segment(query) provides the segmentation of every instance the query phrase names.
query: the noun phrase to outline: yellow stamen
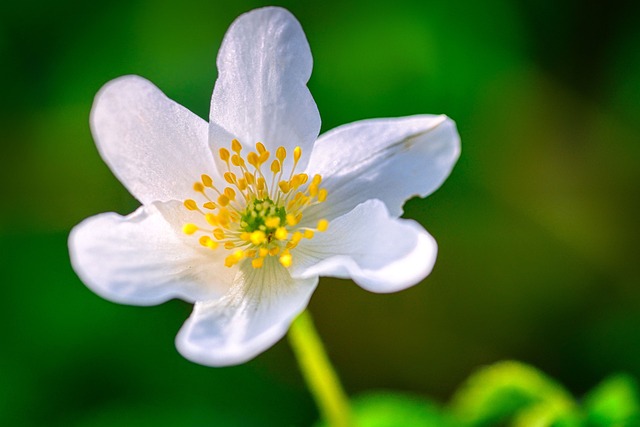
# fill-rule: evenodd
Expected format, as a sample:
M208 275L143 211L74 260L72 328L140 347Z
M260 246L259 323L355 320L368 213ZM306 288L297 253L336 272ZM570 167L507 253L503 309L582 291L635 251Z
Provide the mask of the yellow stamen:
M229 161L230 156L230 152L225 148L220 148L219 151L219 155L222 161L227 162Z
M295 226L298 222L293 214L287 214L286 216L286 220L287 224L291 227Z
M223 229L219 228L217 228L213 230L213 233L214 237L218 240L222 240L225 238L225 234Z
M276 147L274 159L270 160L271 154L263 143L255 142L255 151L248 150L247 155L242 155L243 145L234 138L230 148L219 148L219 157L227 166L222 176L227 187L216 187L211 175L201 174L201 181L193 184L193 190L206 198L199 207L197 198L184 200L183 204L187 210L200 213L210 228L204 229L190 223L184 225L183 230L187 235L199 232L198 241L201 246L212 249L222 247L230 253L224 260L226 267L232 267L247 258L253 268L263 268L267 256L277 257L281 265L288 267L292 265L293 256L291 252L304 239L313 239L316 233L326 231L329 223L326 219L319 220L316 227L300 227L306 207L326 201L328 190L320 188L322 177L317 174L312 177L305 173L296 173L295 169L302 156L301 146L293 148L293 165L289 165L283 177L287 150L282 146ZM216 198L210 193L207 188L215 192Z
M191 223L188 223L183 226L183 232L186 234L191 235L195 233L199 229L196 225Z
M291 254L287 251L285 251L279 258L279 262L286 268L290 267L292 263L292 258Z
M250 241L255 245L259 245L263 243L266 239L266 236L264 232L260 230L255 230L257 231L252 232L250 236Z
M202 174L201 177L202 182L206 188L207 187L212 188L213 186L213 182L212 178L208 175L204 174Z
M278 227L274 235L276 239L282 241L286 240L288 236L288 232L286 228L284 227Z
M328 228L329 223L328 220L324 219L322 219L318 221L317 228L318 231L323 232L327 230Z
M280 224L280 218L278 217L270 217L266 219L265 224L268 228L277 228Z
M198 207L195 201L191 199L188 199L184 201L184 206L189 210L193 211L198 210Z

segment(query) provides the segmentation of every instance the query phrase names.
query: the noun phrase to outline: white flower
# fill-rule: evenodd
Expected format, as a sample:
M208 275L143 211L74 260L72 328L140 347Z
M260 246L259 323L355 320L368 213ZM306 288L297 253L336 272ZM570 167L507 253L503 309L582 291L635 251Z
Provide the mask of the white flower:
M426 196L441 185L459 156L459 138L453 122L445 116L420 115L402 118L366 120L339 127L319 137L320 115L306 85L312 69L312 58L304 33L295 18L284 9L268 7L239 16L227 32L217 59L219 75L213 92L209 124L171 100L147 80L136 76L125 76L108 83L97 95L91 114L91 129L102 158L142 206L126 218L110 212L86 219L72 231L69 241L72 265L82 280L96 293L115 302L150 306L176 297L195 303L194 311L177 336L176 346L185 357L201 364L217 366L243 363L271 346L284 335L293 319L304 309L321 275L353 279L359 286L374 292L394 292L416 284L431 271L436 255L436 242L416 221L401 219L403 201L415 195Z

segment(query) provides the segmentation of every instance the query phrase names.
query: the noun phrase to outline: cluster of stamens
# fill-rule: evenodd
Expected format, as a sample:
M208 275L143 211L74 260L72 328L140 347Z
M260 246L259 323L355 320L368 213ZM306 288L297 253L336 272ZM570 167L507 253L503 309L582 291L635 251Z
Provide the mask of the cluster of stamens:
M271 154L261 142L255 144L256 151L249 152L245 158L241 155L242 145L234 139L231 145L231 152L225 148L219 148L219 157L226 165L227 170L224 174L224 188L216 186L209 175L203 174L200 182L194 183L193 190L202 195L205 201L199 205L194 199L188 199L183 202L187 210L200 212L210 227L203 228L191 223L184 224L183 230L187 235L199 234L199 242L202 246L215 250L221 246L232 253L225 258L225 266L230 267L248 258L253 268L262 268L266 257L276 257L285 268L292 264L291 250L303 239L312 239L315 232L324 232L328 227L328 220L320 219L314 227L300 226L305 208L326 201L327 190L320 187L322 177L316 174L310 181L306 173L295 174L295 170L302 153L301 148L297 146L293 151L293 166L287 177L282 169L287 155L285 147L278 147L269 168L271 173L268 178L262 168L269 162Z

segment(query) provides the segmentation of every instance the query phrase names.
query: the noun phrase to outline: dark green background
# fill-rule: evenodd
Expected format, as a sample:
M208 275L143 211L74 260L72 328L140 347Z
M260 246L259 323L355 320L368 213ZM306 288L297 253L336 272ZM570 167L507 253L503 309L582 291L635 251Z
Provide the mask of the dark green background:
M463 156L445 185L429 199L408 201L405 216L419 220L439 241L439 259L431 276L415 288L393 295L368 294L349 281L323 280L309 307L349 394L381 388L412 392L445 402L459 383L477 366L512 357L542 368L579 396L611 372L626 371L640 378L639 198L640 194L640 22L636 2L527 1L281 2L299 18L311 45L316 67L309 84L323 117L323 131L357 119L445 112L457 121L463 144ZM180 300L149 308L123 306L104 301L85 288L70 268L66 243L69 228L88 216L106 211L129 213L139 205L111 174L98 155L89 131L88 116L94 95L105 82L124 74L139 74L151 80L169 96L206 119L215 76L215 56L225 31L236 15L264 4L258 1L221 2L186 0L168 3L149 0L98 2L33 0L0 5L1 102L0 111L2 206L0 210L1 285L0 290L0 425L101 426L142 425L308 425L318 417L285 340L246 365L217 369L194 365L177 354L172 341L191 308Z

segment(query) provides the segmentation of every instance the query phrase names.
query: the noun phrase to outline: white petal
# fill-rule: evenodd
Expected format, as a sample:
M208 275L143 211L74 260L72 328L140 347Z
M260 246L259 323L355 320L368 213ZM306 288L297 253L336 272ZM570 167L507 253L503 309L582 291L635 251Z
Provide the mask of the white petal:
M413 196L426 196L436 190L449 174L461 152L459 138L454 122L445 116L421 115L401 118L364 120L339 127L321 136L314 146L308 169L310 176L317 173L323 176L323 186L329 190L327 202L308 211L306 216L315 220L320 208L324 217L332 218L344 214L363 201L375 198L383 200L392 216L401 216L403 203Z
M437 246L435 241L416 221L391 218L385 204L378 200L370 200L359 205L350 212L332 221L327 232L317 233L311 240L302 240L293 254L294 264L291 268L292 277L332 276L342 278L351 278L363 288L373 292L385 293L398 291L416 284L429 274L436 260Z
M151 305L160 303L175 297L190 301L215 298L225 293L231 285L235 273L224 266L224 251L213 251L200 246L197 237L184 235L180 230L183 207L177 202L144 206L129 216L123 217L114 213L101 214L87 219L73 229L70 235L69 244L72 265L79 276L88 287L101 296L115 302L138 305Z
M294 318L306 307L318 281L317 277L294 280L286 269L280 265L275 257L266 257L264 266L260 269L254 269L246 263L240 269L232 290L220 300L196 303L193 313L182 328L176 339L177 348L183 356L197 363L212 366L223 366L243 363L271 346L284 336Z
M190 190L194 182L199 180L201 174L206 173L216 177L215 167L208 144L208 127L206 122L188 110L168 98L150 82L138 76L125 76L107 83L97 94L91 113L91 127L99 152L114 173L130 192L145 205L154 201L182 200Z
M300 161L301 169L305 167L312 145L319 133L320 119L317 107L306 85L312 71L312 58L308 43L299 22L286 10L274 6L255 10L238 17L227 31L218 55L217 64L219 72L212 98L210 117L210 141L213 147L228 146L234 137L251 150L256 142L262 142L274 153L277 146L283 145L290 154L295 146L302 147L303 157Z

